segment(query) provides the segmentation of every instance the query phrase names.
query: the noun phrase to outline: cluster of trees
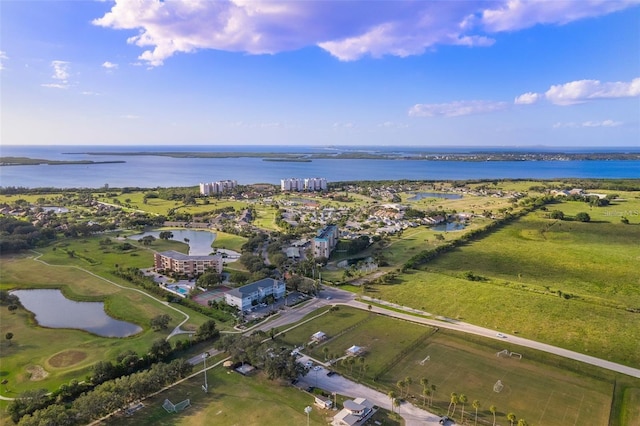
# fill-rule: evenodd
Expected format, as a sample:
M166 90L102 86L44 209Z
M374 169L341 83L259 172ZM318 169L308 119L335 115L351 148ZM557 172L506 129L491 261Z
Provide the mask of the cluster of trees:
M564 213L560 210L554 210L549 213L549 217L552 219L561 220L566 220L567 218ZM580 222L590 222L591 219L589 214L585 212L578 212L573 219Z
M234 363L247 363L264 370L270 380L278 379L291 380L295 379L300 375L306 374L306 368L296 361L296 357L290 353L290 349L280 347L272 340L275 335L275 330L272 334L271 337L264 332L258 331L249 336L227 334L221 337L216 343L216 348L224 351L228 353Z
M8 409L13 420L21 426L52 425L66 425L87 424L94 420L117 410L126 408L130 403L161 389L165 386L187 376L192 370L192 365L182 359L177 359L168 364L162 363L155 364L148 370L106 381L92 390L81 395L70 404L59 403L51 404L27 414L20 415L21 410L43 403L49 397L42 391L32 392L13 401L9 405Z
M37 226L35 226L28 222L10 217L0 217L0 254L13 253L34 248L47 243L55 239L55 232L51 229L47 229Z

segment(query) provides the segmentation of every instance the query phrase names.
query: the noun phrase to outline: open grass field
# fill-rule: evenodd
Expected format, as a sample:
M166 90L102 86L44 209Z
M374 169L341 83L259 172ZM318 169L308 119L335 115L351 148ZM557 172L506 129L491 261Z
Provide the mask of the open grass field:
M208 370L209 393L204 393L201 388L204 378L200 375L154 397L144 401L145 407L129 417L117 417L103 423L109 425L213 425L245 425L249 426L278 425L302 425L307 423L307 416L304 411L305 406L313 406L309 419L310 425L325 425L327 415L334 415L333 411L321 410L313 405L314 397L285 383L269 381L260 373L247 377L220 367ZM167 413L161 406L166 398L175 404L186 399L191 399L191 406L180 413Z
M469 397L465 409L467 419L472 411L471 402L475 399L480 400L479 420L491 424L492 416L488 409L492 404L497 407L496 417L498 424L507 424L506 413L513 412L520 418L525 418L530 425L608 425L612 405L614 376L607 372L504 342L475 338L471 339L456 333L444 331L433 332L431 328L340 306L339 311L329 312L303 324L279 338L282 342L293 346L308 342L315 331L323 331L330 337L325 343L307 348L305 352L320 360L324 359L323 347L327 346L329 354L340 353L353 344L364 346L367 350L364 359L365 369L359 361L352 367L340 364L333 368L382 391L394 390L398 395L401 391L395 386L398 381L411 376L413 384L407 390L403 389L404 396L418 406L423 405L421 378L427 378L436 388L431 409L437 413L446 413L451 392L462 393ZM634 383L625 394L624 411L629 419L639 419L637 409L632 405L638 396L640 381L630 380ZM495 356L503 349L521 354L523 358ZM498 379L503 382L503 390L494 393L493 388ZM373 379L382 367L386 367L378 380ZM610 424L630 425L634 423L614 421ZM418 345L411 345L421 336L424 340ZM456 419L460 416L460 405L457 406Z
M425 266L424 270L402 275L396 285L375 287L371 293L377 297L425 310L434 314L463 319L468 322L511 332L517 331L526 337L633 366L640 365L640 315L626 310L640 307L640 277L637 272L640 259L640 225L624 225L606 213L621 207L593 208L594 222L588 223L550 220L542 210L529 215L497 231L489 236L446 254ZM568 202L549 206L549 210L566 209L567 213L584 208L584 203ZM481 281L469 281L462 276L467 270L485 279ZM634 210L638 202L629 200L626 209Z
M246 242L248 238L239 236L233 234L229 234L224 232L217 231L215 232L216 236L212 246L215 248L220 248L232 250L237 252L241 252L241 248Z

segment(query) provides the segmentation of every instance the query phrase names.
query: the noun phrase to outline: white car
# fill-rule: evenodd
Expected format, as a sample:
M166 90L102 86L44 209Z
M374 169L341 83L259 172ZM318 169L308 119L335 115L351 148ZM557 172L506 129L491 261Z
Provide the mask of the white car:
M500 338L507 338L507 336L501 333L497 333L496 336Z
M323 368L320 366L316 366L312 368L314 369L312 370L317 371L319 371Z
M312 361L308 361L305 363L305 367L310 368L313 366L313 362Z

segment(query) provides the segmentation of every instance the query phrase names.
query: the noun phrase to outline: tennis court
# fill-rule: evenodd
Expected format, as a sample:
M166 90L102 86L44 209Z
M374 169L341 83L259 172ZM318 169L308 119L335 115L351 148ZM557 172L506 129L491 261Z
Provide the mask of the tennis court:
M193 297L193 300L197 303L203 306L208 306L210 300L223 300L225 293L232 289L229 287L224 286L220 286Z

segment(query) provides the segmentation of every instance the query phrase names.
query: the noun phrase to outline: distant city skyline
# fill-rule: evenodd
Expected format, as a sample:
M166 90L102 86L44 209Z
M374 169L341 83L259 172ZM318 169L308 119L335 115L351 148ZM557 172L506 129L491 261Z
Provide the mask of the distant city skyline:
M1 0L0 5L0 144L5 145L337 145L454 147L459 146L640 147L640 0L504 1L213 1L203 0L31 1Z

